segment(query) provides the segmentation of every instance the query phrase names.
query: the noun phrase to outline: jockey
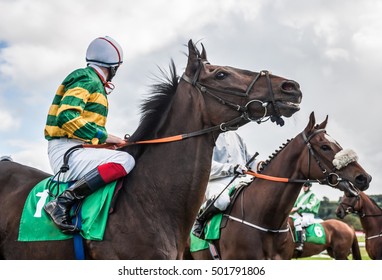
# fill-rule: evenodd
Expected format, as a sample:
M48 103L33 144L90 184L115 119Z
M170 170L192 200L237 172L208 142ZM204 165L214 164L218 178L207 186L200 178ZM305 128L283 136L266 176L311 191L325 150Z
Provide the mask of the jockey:
M304 243L303 233L303 229L314 223L315 223L315 217L318 213L320 205L320 201L317 197L313 191L311 191L312 183L310 182L305 182L303 186L303 192L299 196L296 201L291 211L292 216L294 219L294 223L296 234L296 246L295 250L301 252L302 252Z
M125 144L124 140L107 132L105 127L108 111L108 96L115 87L111 82L123 60L123 51L119 44L112 38L107 36L94 39L87 48L86 57L87 67L75 70L67 76L58 88L49 111L44 133L48 143L48 155L53 173L64 176L59 180L67 182L77 180L74 184L55 199L47 203L44 208L57 227L65 233L74 233L79 229L71 223L70 210L75 203L82 200L101 187L126 175L132 170L135 164L134 158L126 152L117 150L86 148L76 150L71 154L68 164L70 168L62 174L63 157L67 150L75 146L86 143L95 144L111 143L116 144Z
M216 214L225 210L228 206L230 202L229 192L231 187L236 185L242 181L250 181L252 177L243 173L248 170L245 166L247 162L251 159L251 155L248 153L246 145L241 137L235 131L228 131L220 134L216 141L213 153L211 169L209 180L205 196L207 201L202 206L196 219L192 231L192 233L199 238L203 238L203 230L206 222ZM228 186L229 183L235 176L240 174L230 186ZM255 160L250 166L256 166Z

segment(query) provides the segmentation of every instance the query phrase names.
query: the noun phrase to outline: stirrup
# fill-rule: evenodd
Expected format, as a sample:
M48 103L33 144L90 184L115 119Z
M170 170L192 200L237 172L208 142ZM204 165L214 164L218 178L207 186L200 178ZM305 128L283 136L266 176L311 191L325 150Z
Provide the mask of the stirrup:
M200 221L196 220L192 229L192 234L198 238L200 239L204 239L204 231L205 223L201 223Z

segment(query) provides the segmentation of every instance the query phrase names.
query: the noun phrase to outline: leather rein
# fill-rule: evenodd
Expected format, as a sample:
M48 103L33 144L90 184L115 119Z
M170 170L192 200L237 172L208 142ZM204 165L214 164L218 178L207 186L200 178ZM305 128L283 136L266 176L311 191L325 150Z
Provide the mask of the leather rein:
M318 129L311 134L307 137L304 131L302 134L302 137L304 141L308 148L309 158L308 156L308 179L297 179L281 177L277 177L258 173L250 170L245 173L252 176L266 180L277 182L292 183L304 183L309 182L316 181L320 184L326 184L332 187L336 187L341 181L345 181L335 172L335 167L331 168L331 172L328 172L329 168L324 168L322 161L318 155L315 152L310 142L313 137L319 133L326 133L326 130L322 129ZM311 157L313 157L316 162L321 170L323 174L327 174L324 180L320 180L316 179L313 180L309 178L310 177L311 163Z
M326 178L323 180L314 179L320 184L326 184L333 187L337 186L343 180L335 171L335 167L332 168L332 172L328 173L327 168L324 168L319 156L315 153L310 141L313 137L319 133L326 133L326 129L318 129L307 137L304 131L302 134L302 137L304 141L308 148L309 157L308 159L308 179L297 179L281 177L277 177L258 173L251 170L246 171L245 173L254 177L270 181L286 183L301 183L310 182L314 180L309 179L310 176L311 162L310 158L313 157L320 168L323 174L326 174ZM279 229L273 229L265 228L236 217L232 216L228 214L224 214L225 217L232 220L246 225L253 228L264 232L275 233L287 233L290 229L288 222L285 228ZM333 178L337 179L333 182Z
M279 125L283 126L283 120L279 111L279 109L276 105L270 77L268 71L264 70L257 74L245 92L227 90L223 89L218 90L200 83L199 78L201 71L205 64L209 64L209 61L202 61L200 57L198 60L199 65L195 75L191 78L184 73L181 78L186 82L197 88L201 94L208 94L222 104L230 107L242 113L241 115L231 120L212 127L210 127L189 133L149 140L129 141L129 137L125 134L125 143L121 144L108 143L95 145L93 144L82 144L71 147L64 155L63 164L61 168L61 172L66 172L69 168L68 163L70 155L76 150L82 148L96 148L119 149L130 145L147 144L158 144L179 141L209 133L220 130L220 131L224 132L228 130L236 130L241 122L244 120L246 122L255 121L259 123L266 121L267 109L268 104L271 103L276 113L274 117ZM255 85L255 84L262 76L266 76L271 101L265 102L256 99L249 101L244 107L231 102L216 95L216 93L220 93L234 95L242 97L248 97L250 92ZM249 116L248 107L252 102L259 102L264 109L264 113L262 117L258 119L254 119Z
M209 86L202 84L198 81L200 73L204 65L210 63L204 60L203 63L199 57L199 66L193 78L190 78L184 73L181 78L186 82L197 88L201 94L208 94L222 104L242 113L241 115L227 122L224 122L218 125L189 133L155 139L129 142L128 137L125 136L126 143L122 144L116 144L108 143L99 145L87 144L78 145L84 148L101 148L116 149L131 145L144 144L157 144L161 143L174 142L220 130L220 131L224 132L228 130L236 130L239 123L244 120L245 122L255 121L259 123L264 121L266 117L268 104L271 103L276 113L275 118L279 118L280 123L282 121L279 109L276 105L270 77L269 75L269 71L264 70L257 74L245 92L227 90L223 89L215 89ZM216 93L220 93L234 95L242 97L248 97L250 92L255 85L255 83L263 76L265 76L267 80L269 94L271 101L264 102L256 99L250 101L244 106L240 106L216 95ZM250 117L248 107L253 102L260 103L264 110L263 116L258 119L254 119Z

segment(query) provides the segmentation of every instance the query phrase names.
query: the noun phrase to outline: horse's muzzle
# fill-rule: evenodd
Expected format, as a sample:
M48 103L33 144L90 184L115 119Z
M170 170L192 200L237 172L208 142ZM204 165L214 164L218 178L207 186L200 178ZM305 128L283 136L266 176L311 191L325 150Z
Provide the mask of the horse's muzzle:
M355 183L357 187L358 188L362 191L364 191L368 189L371 181L372 180L372 176L368 174L359 174L355 179Z

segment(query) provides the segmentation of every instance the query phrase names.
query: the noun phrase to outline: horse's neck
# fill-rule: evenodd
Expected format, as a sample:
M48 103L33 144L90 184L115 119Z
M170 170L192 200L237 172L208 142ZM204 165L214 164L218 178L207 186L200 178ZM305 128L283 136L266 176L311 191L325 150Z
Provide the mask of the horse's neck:
M272 222L273 225L285 224L293 205L301 190L302 184L290 183L280 183L259 179L255 179L253 183L249 187L247 196L249 201L247 206L257 218L267 223ZM299 166L297 164L302 149L300 149L291 142L274 158L270 162L263 172L263 174L279 177L290 178L297 178L300 174ZM254 203L256 207L252 207Z
M165 222L178 225L172 229L187 230L181 228L187 225L191 226L202 202L208 181L214 142L211 133L202 135L175 142L147 146L139 158L132 174L133 182L126 181L126 198L131 204L129 208L137 208L133 205L141 203L138 207L144 208L154 217L158 216ZM199 97L186 93L177 93L172 102L172 106L163 120L157 134L158 138L193 132L200 130L206 127L203 104ZM150 223L155 223L156 218ZM127 208L125 214L129 212Z
M382 209L376 205L375 204L368 196L364 196L362 197L363 201L362 213L366 215L361 217L360 219L361 221L362 226L367 234L378 234L381 232L382 228Z

